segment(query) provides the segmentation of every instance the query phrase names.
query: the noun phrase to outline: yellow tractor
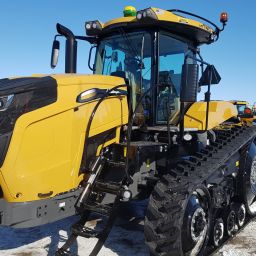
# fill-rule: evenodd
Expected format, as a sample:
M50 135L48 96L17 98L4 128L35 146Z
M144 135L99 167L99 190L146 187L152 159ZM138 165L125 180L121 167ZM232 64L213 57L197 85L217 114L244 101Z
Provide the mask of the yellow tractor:
M217 248L239 228L245 224L246 216L256 216L256 128L233 120L238 114L236 106L230 102L210 100L211 86L219 83L221 78L215 67L200 55L200 45L216 43L227 22L227 12L221 15L221 28L212 22L195 14L180 10L165 10L153 7L137 11L131 6L125 8L123 16L104 23L94 20L85 23L86 36L77 36L61 24L57 24L57 32L53 44L51 64L53 68L57 65L61 37L66 39L65 74L55 75L38 75L27 77L0 79L0 224L16 228L26 228L49 223L76 214L82 218L73 225L71 235L56 255L71 255L70 247L78 236L99 239L90 255L97 255L109 233L122 205L144 201L148 202L145 212L145 240L151 255L199 255L208 254L210 248ZM88 75L76 74L77 40L89 42L91 47L88 65L94 74ZM106 224L101 230L94 230L85 225L91 213L105 216ZM197 93L202 86L206 88L205 101L197 102Z
M241 121L248 125L252 125L253 123L254 118L253 109L250 107L249 102L245 101L233 100L229 102L233 103L236 107L238 112L238 117L240 122Z

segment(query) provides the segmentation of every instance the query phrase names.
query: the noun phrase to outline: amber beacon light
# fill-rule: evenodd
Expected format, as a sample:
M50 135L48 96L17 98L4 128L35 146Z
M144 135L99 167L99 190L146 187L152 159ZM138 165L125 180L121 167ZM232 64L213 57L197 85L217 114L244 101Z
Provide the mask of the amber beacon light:
M224 23L225 24L228 20L228 13L226 12L222 12L220 16L220 22Z

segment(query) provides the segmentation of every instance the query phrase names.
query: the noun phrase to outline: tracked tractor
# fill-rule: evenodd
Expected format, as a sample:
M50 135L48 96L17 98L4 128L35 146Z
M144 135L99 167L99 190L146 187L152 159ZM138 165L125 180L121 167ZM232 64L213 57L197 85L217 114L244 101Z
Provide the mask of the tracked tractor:
M123 203L148 201L145 217L145 240L151 255L199 255L208 254L211 248L217 248L243 226L248 218L256 215L256 129L237 119L238 112L234 103L222 101L211 101L211 87L219 83L221 78L215 67L204 59L200 53L200 46L212 44L217 41L227 22L227 12L221 15L221 28L205 18L185 11L150 8L137 11L131 6L124 9L124 16L101 24L98 20L85 22L86 36L77 36L61 24L57 24L58 34L54 38L51 63L53 68L57 65L60 48L59 38L66 38L65 74L56 75L38 75L0 80L0 224L16 228L32 227L55 221L76 214L81 216L80 220L72 226L72 232L65 244L57 251L55 255L71 255L70 247L78 236L99 238L97 243L90 255L96 255L104 243ZM94 74L88 75L76 74L77 40L91 43L88 65ZM105 223L99 230L88 228L87 223L90 214L104 215ZM197 92L205 88L205 101L197 101Z
M246 101L233 100L229 102L233 103L236 107L238 112L238 116L239 121L243 122L248 125L252 125L254 120L254 116L252 107L248 104L250 103Z

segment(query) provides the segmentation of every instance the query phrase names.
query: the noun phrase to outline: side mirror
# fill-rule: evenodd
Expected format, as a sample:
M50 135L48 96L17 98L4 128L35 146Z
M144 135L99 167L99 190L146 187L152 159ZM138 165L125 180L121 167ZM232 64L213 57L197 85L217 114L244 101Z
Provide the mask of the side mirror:
M206 86L214 84L218 84L220 82L221 78L214 65L208 65L205 69L200 79L199 84L201 86Z
M60 43L59 41L55 39L53 42L52 48L51 61L51 68L53 68L53 69L57 66L59 54L60 47Z
M182 69L181 89L180 101L183 102L196 102L197 98L198 86L198 78L199 68L198 64L183 64Z

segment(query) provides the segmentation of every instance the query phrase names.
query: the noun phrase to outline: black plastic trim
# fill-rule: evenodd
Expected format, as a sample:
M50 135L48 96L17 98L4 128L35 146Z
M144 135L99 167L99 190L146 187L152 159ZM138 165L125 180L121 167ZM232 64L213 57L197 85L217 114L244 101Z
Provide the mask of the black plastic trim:
M60 220L73 215L77 214L77 210L75 204L78 198L82 191L82 187L59 195L57 195L51 198L43 199L32 201L27 202L11 203L7 201L3 198L0 198L0 225L13 227L14 228L28 228L38 226Z
M3 163L9 146L12 134L12 132L5 134L0 136L0 165L1 167Z
M24 92L36 90L41 89L51 88L52 89L57 88L57 83L55 79L49 76L39 78L35 77L20 78L14 79L1 79L0 82L0 96L2 96L20 93L24 93Z
M89 166L92 161L96 155L97 150L99 146L105 143L110 140L114 139L116 136L116 128L112 128L112 129L105 131L104 132L88 138L85 142L83 152L80 169L80 173L82 173L89 169Z

